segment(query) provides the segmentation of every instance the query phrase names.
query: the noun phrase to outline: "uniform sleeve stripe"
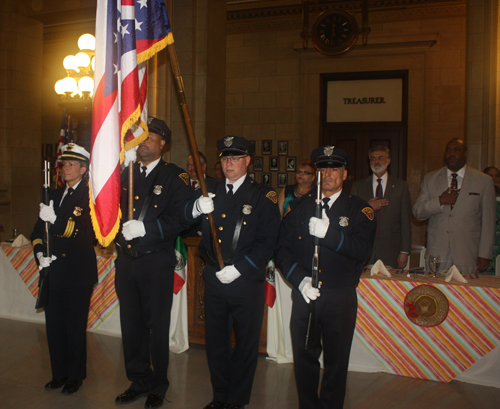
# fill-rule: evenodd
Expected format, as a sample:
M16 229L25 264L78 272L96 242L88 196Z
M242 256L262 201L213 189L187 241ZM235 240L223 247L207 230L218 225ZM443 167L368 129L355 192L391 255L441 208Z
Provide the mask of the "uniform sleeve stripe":
M156 219L160 233L162 241L164 238L163 231L159 220L157 219Z
M258 268L252 261L248 256L245 256L245 257L248 261L254 268L258 270Z
M64 233L61 237L68 238L72 236L75 226L75 222L72 220L68 220L68 222Z
M285 278L288 280L288 279L290 275L293 271L297 265L299 263L297 263L293 264L293 265L288 273Z
M34 247L38 244L44 245L43 244L43 240L41 239L37 239L32 242L32 246Z
M344 240L344 235L342 231L339 233L341 233L341 237L340 242L336 250L336 252L338 252L342 245Z

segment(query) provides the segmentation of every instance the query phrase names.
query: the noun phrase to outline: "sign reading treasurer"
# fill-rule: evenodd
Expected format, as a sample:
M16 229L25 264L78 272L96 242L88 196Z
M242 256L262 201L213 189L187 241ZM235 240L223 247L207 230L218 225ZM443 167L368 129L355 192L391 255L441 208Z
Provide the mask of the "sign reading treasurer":
M327 87L327 122L389 122L402 120L402 96L403 84L402 79L394 79L353 80L343 81L329 81Z

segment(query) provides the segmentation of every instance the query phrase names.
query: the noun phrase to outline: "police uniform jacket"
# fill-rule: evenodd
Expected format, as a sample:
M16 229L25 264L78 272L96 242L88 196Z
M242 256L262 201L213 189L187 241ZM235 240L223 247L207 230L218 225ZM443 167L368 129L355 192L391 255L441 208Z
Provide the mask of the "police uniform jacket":
M59 289L80 286L94 285L97 281L97 265L94 247L94 233L91 222L89 204L89 189L86 181L82 180L71 195L67 194L60 204L65 188L63 187L50 192L50 200L52 200L57 218L55 222L49 229L52 236L52 254L58 258L51 263L49 268L50 274L50 284L51 288ZM31 236L35 257L38 252L44 252L43 237L45 226L45 222L38 218Z
M278 209L276 192L268 186L256 183L247 175L243 183L234 194L232 198L226 198L226 184L224 179L217 184L217 190L211 192L217 194L214 198L214 219L225 265L234 265L244 279L259 281L265 281L265 266L273 254L279 230L280 214ZM204 257L206 263L220 270L213 246L213 240L207 215L202 214L202 241L200 245L200 252ZM243 214L243 220L240 234L233 260L229 260L230 253L235 227L240 216L247 192L252 184L257 184L248 204L251 206L249 214ZM192 220L192 210L195 202L194 198L186 208L186 220ZM204 279L218 281L215 275L210 275ZM201 191L197 190L196 198L201 196Z
M143 237L127 242L121 233L121 228L116 240L118 245L125 249L140 253L157 251L163 249L171 249L173 258L174 242L180 232L190 225L184 219L183 210L185 205L191 198L192 194L189 184L189 175L173 163L165 163L161 158L157 165L146 178L144 182L141 182L140 169L140 163L134 163L134 205L133 218L138 220L146 198L152 187L151 200L143 221L146 233ZM122 213L122 223L126 221L128 212L128 167L122 171L121 180L122 192L120 206ZM156 174L161 171L159 177L154 181Z
M367 203L357 196L350 196L343 191L327 212L330 222L325 238L319 240L320 249L319 256L319 278L322 289L357 286L364 264L371 256L373 243L376 227L373 210ZM313 239L309 232L309 221L314 214L316 192L314 191L305 196L290 203L290 209L284 218L281 225L276 258L277 264L285 278L297 289L304 278L312 275Z

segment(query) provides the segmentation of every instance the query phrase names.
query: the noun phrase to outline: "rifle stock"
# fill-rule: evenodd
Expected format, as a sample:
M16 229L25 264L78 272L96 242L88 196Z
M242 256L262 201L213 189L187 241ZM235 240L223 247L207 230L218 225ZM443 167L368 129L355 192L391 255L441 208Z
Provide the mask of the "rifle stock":
M319 238L315 236L313 239L314 251L312 261L312 285L314 288L318 288L319 280ZM314 302L312 299L309 304L309 312L308 323L305 342L305 350L309 349L314 341L314 331L315 307ZM322 217L321 183L321 172L318 168L317 175L317 191L315 209L315 217L320 218Z
M49 268L47 267L39 271L39 284L38 282L39 290L36 301L35 308L37 309L46 307L49 303ZM45 160L44 167L44 176L43 199L43 203L48 206L50 202L50 163ZM45 222L44 231L44 252L43 250L44 257L51 257L52 255L51 247L50 222Z

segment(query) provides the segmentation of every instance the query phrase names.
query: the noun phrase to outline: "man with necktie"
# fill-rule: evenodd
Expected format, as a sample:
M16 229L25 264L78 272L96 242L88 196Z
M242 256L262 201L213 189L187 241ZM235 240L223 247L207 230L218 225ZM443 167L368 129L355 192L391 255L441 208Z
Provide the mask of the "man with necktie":
M276 253L276 263L285 278L292 286L293 305L290 325L294 360L295 375L300 409L337 409L343 407L345 394L350 351L357 317L357 299L356 290L364 264L370 258L376 226L373 209L361 198L349 195L343 191L343 184L347 176L347 168L352 162L351 156L342 148L328 146L313 150L311 159L322 173L321 194L323 201L322 218L314 217L316 195L314 191L291 203L282 221ZM319 238L319 275L320 289L312 286L312 264L315 237ZM311 346L305 349L311 301L315 310ZM318 360L323 351L324 371L319 395L320 375L320 364Z
M447 269L454 264L461 273L472 274L480 273L486 270L492 257L496 218L496 209L495 192L492 178L481 172L466 165L468 153L466 144L462 139L454 138L448 142L444 155L446 166L425 176L421 186L421 190L413 208L413 214L419 220L428 220L427 235L426 258L430 255L441 257L440 269Z
M63 178L67 185L51 192L49 205L40 204L39 218L31 236L36 261L41 268L49 267L49 305L45 308L46 328L52 372L52 380L45 385L45 389L54 390L61 388L63 394L72 394L78 391L86 377L86 329L90 300L94 285L97 281L97 265L94 247L94 234L91 221L89 205L88 170L89 153L83 148L75 144L69 144L62 147L61 155ZM43 242L45 222L50 222L50 234L52 238L52 257L43 257Z
M187 227L183 214L184 207L191 197L188 174L174 164L165 162L161 157L163 148L171 141L171 131L163 120L152 117L148 118L149 137L140 144L137 150L138 163L134 164L133 219L123 222L121 230L116 239L117 251L115 285L120 304L120 318L126 374L131 383L130 387L115 399L115 403L119 405L133 402L142 396L147 395L145 408L155 408L162 405L169 385L167 374L169 359L169 339L170 313L173 296L174 271L175 263L174 244L179 233ZM120 207L123 219L128 213L128 175L129 171L128 167L123 171L121 180L122 192Z
M351 194L359 196L370 204L375 211L375 218L377 226L372 255L368 263L372 264L381 259L385 265L395 268L403 269L407 264L408 256L411 251L411 215L412 207L408 184L404 181L389 174L388 167L391 161L389 148L385 146L376 146L369 149L368 153L372 175L365 179L356 181L352 186Z
M276 192L269 187L255 182L247 173L255 145L242 137L227 136L217 141L217 147L221 152L221 162L225 178L219 182L217 190L213 190L210 198L201 196L199 189L197 196L186 208L186 217L191 221L202 217L202 238L200 252L206 264L203 273L205 281L204 303L205 309L206 349L213 390L213 399L204 409L238 409L249 403L258 354L259 341L264 311L266 266L273 253L279 229L280 217ZM212 212L225 265L221 270L215 252L207 214ZM231 347L231 334L234 329L235 347Z

